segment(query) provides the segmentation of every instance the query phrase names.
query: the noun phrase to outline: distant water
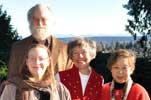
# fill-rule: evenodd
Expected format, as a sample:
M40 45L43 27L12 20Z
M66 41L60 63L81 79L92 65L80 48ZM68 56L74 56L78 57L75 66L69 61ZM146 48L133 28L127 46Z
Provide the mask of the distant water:
M126 36L122 37L117 37L119 36L115 37L116 36L112 37L107 37L103 36L101 37L87 37L89 38L96 41L98 43L102 42L106 44L106 43L109 44L107 43L118 42L133 42L134 41L133 37L124 37ZM72 38L60 38L61 40L67 43L73 39L75 38L70 37Z

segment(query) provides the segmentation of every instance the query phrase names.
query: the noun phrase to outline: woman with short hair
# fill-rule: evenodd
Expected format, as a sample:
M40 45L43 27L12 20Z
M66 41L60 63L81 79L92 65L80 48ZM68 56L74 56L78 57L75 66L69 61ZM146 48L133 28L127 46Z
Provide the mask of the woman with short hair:
M108 60L108 66L110 71L111 71L113 79L112 82L108 83L107 83L102 87L102 91L101 93L102 95L100 100L150 100L149 94L147 92L144 87L143 87L139 84L138 83L134 83L131 77L131 75L133 72L135 68L136 57L134 53L131 51L124 49L119 49L111 54L110 58Z

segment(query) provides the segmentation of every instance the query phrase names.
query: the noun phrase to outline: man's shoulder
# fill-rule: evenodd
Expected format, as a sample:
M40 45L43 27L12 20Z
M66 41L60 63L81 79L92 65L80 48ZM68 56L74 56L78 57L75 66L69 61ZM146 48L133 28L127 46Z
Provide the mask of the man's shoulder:
M30 36L27 37L14 43L15 44L20 44L28 42L34 39Z
M19 46L25 46L27 44L32 43L30 42L34 39L30 36L27 37L14 43L13 42L13 46L16 46L14 47Z
M65 43L61 40L57 38L52 36L53 41L57 44L62 45L66 45L66 43Z

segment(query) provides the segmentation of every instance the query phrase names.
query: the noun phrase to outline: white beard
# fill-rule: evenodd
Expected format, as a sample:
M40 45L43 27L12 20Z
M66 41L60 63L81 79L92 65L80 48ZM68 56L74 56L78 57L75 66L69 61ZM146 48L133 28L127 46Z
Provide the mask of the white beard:
M49 37L51 35L49 29L46 27L32 26L31 24L30 29L31 32L33 37L38 41L42 41L46 39L48 38L46 37Z

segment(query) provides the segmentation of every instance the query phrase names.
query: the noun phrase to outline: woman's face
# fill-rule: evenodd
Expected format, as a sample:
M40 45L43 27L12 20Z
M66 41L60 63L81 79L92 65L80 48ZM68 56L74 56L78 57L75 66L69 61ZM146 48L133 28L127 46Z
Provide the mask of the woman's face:
M90 52L88 47L83 47L77 46L73 48L72 51L72 59L74 63L76 66L77 67L80 69L87 68L88 67L90 62L92 59Z
M129 60L130 59L126 58L120 57L122 58L118 58L116 63L111 67L111 71L112 75L113 78L116 82L121 83L127 82L130 77L130 76L132 73L132 66L130 66Z
M48 53L46 49L39 47L35 48L33 48L28 52L28 56L26 60L26 63L30 72L33 76L34 78L40 80L43 76L46 70L49 65L50 61Z

